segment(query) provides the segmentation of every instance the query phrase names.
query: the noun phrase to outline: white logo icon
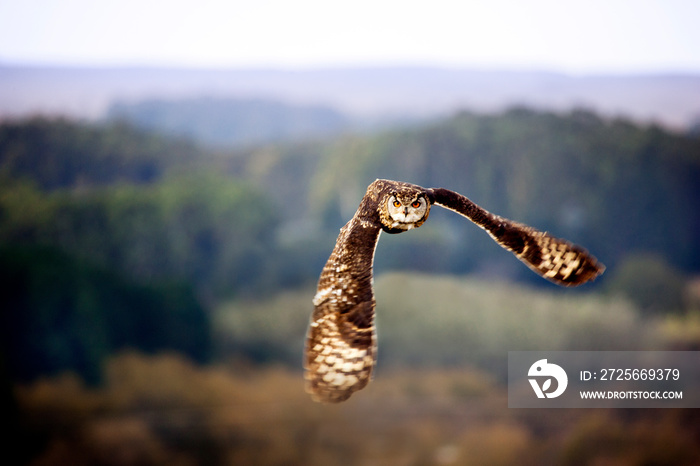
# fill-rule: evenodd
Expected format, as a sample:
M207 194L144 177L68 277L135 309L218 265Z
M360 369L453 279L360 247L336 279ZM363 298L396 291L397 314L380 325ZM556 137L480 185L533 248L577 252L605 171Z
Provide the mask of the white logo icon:
M547 359L542 359L535 362L530 368L528 372L528 377L549 377L543 383L541 387L536 379L530 378L529 381L538 398L555 398L561 395L566 389L568 382L568 378L566 372L559 366L555 364L547 363ZM556 379L557 383L556 391L548 392L551 386L552 378Z

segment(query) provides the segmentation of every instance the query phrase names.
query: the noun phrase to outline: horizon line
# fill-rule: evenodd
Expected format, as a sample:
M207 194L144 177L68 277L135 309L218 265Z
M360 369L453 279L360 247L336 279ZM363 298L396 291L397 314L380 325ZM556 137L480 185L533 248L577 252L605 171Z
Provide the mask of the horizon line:
M616 69L569 70L553 66L541 65L466 64L446 63L410 62L322 63L297 65L281 64L223 64L213 65L178 63L94 63L35 61L20 61L0 58L0 68L33 69L109 71L144 70L168 70L202 72L226 71L231 72L282 72L293 73L361 71L406 70L420 70L486 73L545 74L576 78L597 77L637 77L670 76L700 77L700 69L674 67L654 69L646 68L620 70Z

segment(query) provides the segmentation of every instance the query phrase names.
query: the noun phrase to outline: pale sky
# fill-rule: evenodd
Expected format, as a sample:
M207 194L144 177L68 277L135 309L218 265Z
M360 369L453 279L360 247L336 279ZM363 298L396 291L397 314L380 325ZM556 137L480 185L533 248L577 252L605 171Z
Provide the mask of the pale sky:
M700 0L510 0L458 1L360 0L347 1L315 0L0 0L0 64L34 64L111 66L259 67L292 68L373 65L426 65L560 71L576 74L609 73L700 72Z

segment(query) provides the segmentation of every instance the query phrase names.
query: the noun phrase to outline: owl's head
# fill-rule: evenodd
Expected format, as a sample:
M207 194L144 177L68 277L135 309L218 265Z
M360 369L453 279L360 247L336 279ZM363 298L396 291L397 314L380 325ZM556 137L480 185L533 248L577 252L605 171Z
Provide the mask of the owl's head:
M384 201L381 218L384 229L388 232L396 233L409 230L420 226L425 222L428 217L430 208L430 203L422 189L407 188L389 192Z

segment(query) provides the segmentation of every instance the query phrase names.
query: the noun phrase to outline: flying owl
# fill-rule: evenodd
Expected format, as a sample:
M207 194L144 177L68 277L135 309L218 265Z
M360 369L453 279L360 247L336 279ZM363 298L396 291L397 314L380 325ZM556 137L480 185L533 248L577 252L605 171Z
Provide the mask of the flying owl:
M372 281L374 252L381 232L396 234L420 227L427 219L432 205L436 204L464 216L486 231L500 245L513 253L537 274L557 284L565 286L577 286L594 279L606 268L583 248L523 224L492 214L460 194L444 188L424 188L413 184L379 179L370 184L354 216L340 231L335 247L321 273L316 294L313 299L314 309L306 339L304 361L306 389L316 401L335 403L343 401L369 383L376 357L376 337L374 323L375 301Z

